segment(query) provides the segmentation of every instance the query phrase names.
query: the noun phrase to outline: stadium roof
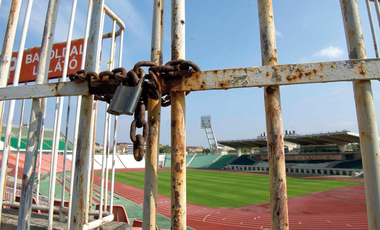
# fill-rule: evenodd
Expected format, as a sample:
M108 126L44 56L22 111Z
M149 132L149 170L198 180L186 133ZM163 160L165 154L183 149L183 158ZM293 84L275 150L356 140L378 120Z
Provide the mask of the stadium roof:
M331 132L315 134L299 135L295 134L285 135L284 140L287 141L301 145L327 145L331 144L344 145L350 143L360 143L359 134L344 130L343 131Z
M245 148L257 147L261 148L262 147L267 147L267 142L265 137L262 139L250 139L236 140L218 141L218 144L220 144L234 148L238 148L247 147Z
M308 134L304 135L292 134L285 135L284 137L285 147L289 142L301 145L328 145L332 144L343 145L350 143L358 143L360 142L359 138L359 134L354 133L344 130L343 131L322 133L316 134ZM231 140L223 141L218 141L218 143L227 146L235 148L242 147L248 147L246 148L255 147L267 147L267 143L266 136L260 136L256 139Z

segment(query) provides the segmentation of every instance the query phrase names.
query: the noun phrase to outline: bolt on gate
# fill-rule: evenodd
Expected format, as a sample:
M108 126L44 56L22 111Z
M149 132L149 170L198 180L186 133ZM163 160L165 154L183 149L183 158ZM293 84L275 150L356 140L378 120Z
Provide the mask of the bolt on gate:
M186 229L186 141L185 132L186 92L249 87L264 87L269 164L272 224L272 229L289 229L283 131L280 92L280 85L352 81L354 90L364 170L369 229L379 229L378 218L380 214L380 196L379 141L372 94L371 80L379 80L380 63L374 26L369 0L366 1L377 59L367 59L358 8L356 0L340 0L350 60L282 65L277 65L277 57L272 0L257 0L258 5L262 59L262 66L257 67L201 71L193 63L185 61L185 0L171 0L172 12L171 19L172 61L163 66L163 21L165 4L165 0L154 0L151 60L140 64L130 74L142 79L145 75L139 66L149 66L149 83L155 86L155 97L150 95L146 100L148 113L148 129L144 131L144 137L135 138L147 141L146 148L144 200L143 213L143 229L155 229L156 224L158 153L160 127L161 101L171 100L171 184L171 229ZM108 148L103 149L102 174L99 205L99 210L93 210L89 204L91 198L94 158L94 135L96 131L97 103L94 98L111 101L107 94L93 89L93 83L100 80L88 73L78 72L77 78L82 74L82 81L65 82L69 65L69 48L66 49L65 62L60 82L48 83L49 57L53 45L52 41L55 29L58 1L49 1L35 84L18 86L22 56L32 1L28 0L28 8L25 18L22 40L19 50L17 65L12 87L7 87L9 68L21 1L13 0L1 55L0 86L1 111L4 111L4 101L10 99L5 144L2 161L0 195L6 191L7 161L10 150L10 137L15 100L33 99L24 168L20 202L15 201L17 189L14 185L12 197L9 201L1 199L0 206L20 207L18 229L28 229L32 209L49 211L49 228L52 229L52 219L54 212L58 212L62 222L68 212L68 229L84 229L95 228L106 222L113 221L112 206L114 163L112 170L110 211L107 210L107 196ZM63 97L78 96L70 186L70 200L68 209L64 205L64 196L60 200L60 206L54 206L54 192L51 192L47 204L32 204L33 196L39 202L38 185L41 169L41 147L38 143L43 139L46 98L57 97L53 146L50 190L54 191L56 177L57 157L63 108ZM121 64L124 24L104 4L104 0L89 1L87 24L83 47L84 53L81 69L91 72L99 72L104 12L113 20L113 33L103 34L103 38L111 38L110 70L114 69L116 35L121 37L119 56L119 66ZM104 141L104 146L109 146L111 128L110 115L106 113ZM37 156L39 155L37 193L33 191L35 180ZM73 18L70 23L66 47L70 47ZM116 141L117 116L115 119L113 146L115 151ZM374 0L375 7L380 20L379 0ZM66 167L64 162L62 180L64 185ZM136 146L136 154L140 155L141 143ZM75 15L75 0L70 16ZM100 216L97 220L89 219L93 215ZM120 81L125 83L128 76L124 76ZM120 29L116 33L116 22ZM66 157L67 144L64 151ZM114 150L112 163L115 157Z

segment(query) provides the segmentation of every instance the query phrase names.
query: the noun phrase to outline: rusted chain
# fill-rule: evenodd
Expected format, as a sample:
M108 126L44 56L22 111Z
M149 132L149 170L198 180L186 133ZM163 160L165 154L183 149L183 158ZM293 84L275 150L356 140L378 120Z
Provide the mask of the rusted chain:
M133 154L136 161L141 161L144 156L144 145L147 140L149 131L149 127L148 123L145 119L148 102L148 97L157 100L161 97L161 90L160 77L165 78L177 78L191 75L192 73L200 71L200 68L192 62L179 59L167 62L164 66L157 66L154 62L146 61L137 62L134 67L128 72L123 68L117 68L110 71L104 71L98 74L95 72L88 72L85 70L80 70L77 72L69 75L70 80L80 83L88 82L90 94L95 94L94 99L108 102L109 104L111 102L117 87L121 87L125 86L130 87L136 87L141 80L143 90L134 114L134 119L131 124L130 131L130 138L133 143ZM171 93L162 95L161 104L164 107L171 105ZM149 67L147 76L142 68L143 67ZM136 134L137 128L142 128L142 134Z
M158 66L153 62L147 61L143 61L136 63L132 70L127 72L124 68L117 68L111 71L104 71L98 74L95 72L88 72L85 70L80 70L77 72L69 75L70 80L80 83L87 81L89 85L91 94L97 95L94 99L105 101L109 103L112 99L114 93L117 87L121 84L132 87L137 85L141 77L139 77L141 71L143 71L140 67L149 67L148 74L146 77L147 81L143 81L143 95L141 99L143 101L147 104L147 97L157 100L160 96L161 92L161 86L159 81L159 77L168 78L177 78L187 76L191 76L192 73L201 71L199 67L193 62L180 59L167 62L164 66ZM161 100L161 104L163 107L170 106L170 94L165 94Z
M132 121L130 129L130 138L133 143L133 154L136 161L140 161L143 159L144 153L144 145L147 140L148 136L149 127L148 124L145 119L145 106L143 102L139 102L136 109L134 117L135 119ZM138 128L143 128L143 135L139 134L136 135L136 129Z
M163 66L154 66L149 68L149 75L153 75L151 73L152 71L155 75L159 75L164 78L178 78L186 76L191 76L191 74L202 70L193 62L180 59L176 59L178 60L172 60L168 62ZM168 94L163 96L161 100L161 105L162 107L166 107L171 105L171 96L172 95ZM186 95L187 95L191 92L187 92ZM159 91L161 92L161 87Z
M115 79L121 81L121 82L125 80L127 77L127 73L125 69L121 67L122 68L117 68L111 71L115 74L114 75Z

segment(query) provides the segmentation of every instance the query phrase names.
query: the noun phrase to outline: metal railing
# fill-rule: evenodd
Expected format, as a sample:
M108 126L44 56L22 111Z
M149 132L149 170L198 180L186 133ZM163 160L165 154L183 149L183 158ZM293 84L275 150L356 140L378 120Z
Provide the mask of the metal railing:
M46 143L44 139L46 106L47 102L46 98L33 98L26 149L21 192L18 188L18 170L20 164L20 151L21 141L26 138L22 135L26 96L22 101L19 127L17 136L12 133L13 119L15 108L15 100L11 100L6 110L4 101L0 103L2 121L4 112L8 112L3 153L2 152L1 181L0 194L4 193L6 188L7 166L11 145L10 141L12 137L17 138L17 147L16 162L14 166L14 177L13 188L5 200L0 199L0 214L3 206L15 207L19 208L19 219L18 229L28 229L30 225L31 210L48 211L48 228L52 229L54 212L59 213L60 221L65 222L67 216L67 229L95 228L114 219L112 212L113 205L114 167L112 167L112 173L109 212L107 208L108 190L108 176L109 144L104 147L102 167L108 169L102 171L102 180L107 182L101 186L99 210L95 210L92 203L87 202L89 212L83 212L78 206L90 200L90 188L92 196L93 184L88 183L89 178L95 176L89 171L83 172L82 162L76 164L84 154L76 148L83 148L82 141L86 141L92 145L93 133L81 134L80 126L86 118L82 113L80 117L81 107L86 102L92 103L92 96L85 97L84 103L81 96L76 97L77 103L72 147L71 170L67 170L67 160L71 96L68 97L63 156L62 175L57 179L58 154L61 141L61 130L64 101L64 96L57 97L55 105L54 127L52 132L50 168L49 175L50 181L48 199L48 203L40 200L40 189L43 158ZM85 68L92 71L100 71L100 52L102 48L102 40L111 38L110 61L110 69L114 67L117 43L120 47L118 62L121 66L123 37L125 26L118 16L100 1L89 1L85 32L81 48L82 58L75 63L80 63L80 68ZM28 87L47 84L49 71L50 55L52 49L58 6L58 1L49 1L37 71L36 84L24 84ZM8 20L8 27L4 39L0 70L0 87L5 87L8 83L8 74L10 70L10 60L16 35L17 20L20 16L21 1L13 0ZM72 59L72 48L79 48L71 45L77 5L77 0L73 0L65 50L62 54L64 61L61 67L62 71L62 76L59 80L62 84L66 84L66 77L72 69L71 63ZM10 89L18 85L19 81L26 38L33 4L33 0L29 0L26 9L13 80L13 87L6 87ZM112 32L102 33L105 14L113 21ZM95 117L90 115L86 129L90 130L96 125L93 121ZM61 197L57 200L55 196L57 181L61 184ZM117 117L115 117L113 133L114 144L116 143L117 123ZM111 137L111 126L103 138L109 143ZM65 199L65 192L69 192L69 201ZM74 200L81 196L77 195L82 193L81 202ZM87 153L93 154L92 148L87 148ZM104 123L111 124L109 116ZM95 102L90 108L97 110ZM36 204L32 204L32 197L35 197ZM120 37L120 43L116 42L116 37ZM16 196L20 197L20 202L16 202ZM70 171L70 177L67 177L66 171ZM59 201L60 205L56 206L54 201ZM113 151L112 162L115 157L115 151ZM79 182L78 177L86 180ZM97 220L88 217L97 216ZM65 185L68 180L71 186ZM3 123L0 122L0 132ZM85 221L81 222L80 215ZM69 207L64 205L68 201ZM91 154L87 159L92 159ZM91 163L86 165L91 168ZM119 28L116 32L116 24ZM85 187L83 183L87 183Z
M280 92L280 86L285 85L347 81L353 82L362 151L369 229L379 229L380 203L380 168L378 132L372 95L371 80L380 80L380 59L367 59L356 0L340 0L350 60L283 65L277 65L277 55L272 0L258 0L258 5L262 58L262 66L256 67L195 72L190 77L181 79L174 84L162 84L162 92L171 93L171 156L172 182L171 211L172 229L186 229L186 159L185 155L186 139L185 116L186 106L185 92L190 91L252 87L264 87L270 183L272 223L272 229L289 229L284 144ZM46 79L52 40L50 34L54 34L54 24L58 6L56 2L50 0L36 81L35 85L17 86L2 88L0 92L0 100L33 99L32 110L28 137L27 154L24 171L19 220L19 229L27 229L31 208L38 143L41 138L41 126L43 126L43 112L47 101L41 98L53 97L72 96L82 96L81 103L78 103L77 113L82 121L75 123L77 141L74 140L75 166L71 170L76 172L71 178L74 184L70 192L72 196L69 219L70 229L85 229L95 227L114 218L110 212L103 218L103 210L99 210L100 219L89 222L90 208L91 168L93 159L94 121L96 117L96 104L87 84L72 82L64 82L64 74L62 81L48 84ZM156 225L157 179L157 158L159 138L161 105L160 100L149 99L148 108L149 131L147 145L143 216L143 229L154 229ZM89 31L84 40L89 42L86 54L85 70L98 72L100 63L101 31L103 31L103 10L104 0L94 0L88 19ZM172 59L185 59L185 0L172 0L171 34L172 40ZM151 61L162 65L163 20L165 0L154 0ZM5 87L9 68L4 60L9 60L13 45L16 24L19 12L20 1L14 0L10 18L6 32L0 70L0 87ZM1 171L1 184L5 182L7 153L9 148L9 134L6 140ZM54 140L59 139L59 125L62 113L62 103L58 103L56 134ZM370 15L375 49L378 57L377 44L370 8L370 4L367 0L368 11ZM65 208L52 206L51 202L53 198L50 194L49 214L54 210L65 212ZM52 173L56 165L57 144L56 140L53 150ZM105 135L109 136L111 124L107 114L105 124ZM107 178L102 177L101 197L108 190L104 182ZM107 151L104 151L102 172L106 171ZM377 14L380 16L378 0L374 0ZM117 36L114 23L111 38ZM171 79L160 79L161 83L170 83ZM104 137L104 145L108 145L109 137ZM106 197L99 205L107 204ZM7 133L10 133L10 125L7 125ZM0 186L0 193L4 191L4 187ZM112 61L114 53L110 53ZM49 187L54 188L54 182ZM2 203L9 205L13 203Z

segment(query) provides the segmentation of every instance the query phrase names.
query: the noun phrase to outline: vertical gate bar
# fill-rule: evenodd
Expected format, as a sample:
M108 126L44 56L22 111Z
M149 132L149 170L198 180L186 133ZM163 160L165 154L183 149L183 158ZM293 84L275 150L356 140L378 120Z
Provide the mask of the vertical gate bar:
M53 129L53 141L51 153L50 172L49 196L48 199L49 212L48 217L48 230L52 229L53 221L54 210L55 190L56 178L57 164L58 152L56 149L58 150L60 137L60 129L61 125L62 111L60 110L63 105L63 97L57 97L56 112L55 121L55 125ZM59 132L56 131L59 130Z
M21 40L19 46L15 71L14 75L13 86L17 86L19 82L20 73L22 60L24 52L25 44L30 18L32 8L33 0L29 0L25 14L22 32L21 36ZM20 149L21 142L22 126L25 104L25 99L22 100L22 105L20 117L19 133L18 137L17 152L15 170L13 197L13 201L16 201L17 180ZM10 103L8 112L12 112L13 113L8 115L8 122L7 127L10 126L10 130L12 130L13 122L13 117L15 102L13 99ZM9 149L4 148L3 155L7 151L9 151ZM8 134L6 131L5 140ZM9 139L10 141L10 136Z
M92 151L91 173L91 174L89 178L90 182L87 189L91 197L90 200L90 201L92 205L93 197L93 192L94 172L95 152L96 151ZM96 55L99 55L99 64L96 71L99 71L100 73L101 59L101 49L103 40L100 40L99 45L98 43L99 49ZM105 11L103 8L103 11L101 15L100 24L100 33L104 32L103 31L105 16ZM93 130L91 132L94 138L92 139L93 143L91 147L94 147L95 149L96 126L96 122L92 123L94 124ZM98 100L94 101L94 120L97 120L98 102Z
M186 155L186 132L185 121L186 107L185 92L172 92L171 97L171 164L171 229L182 230L186 229ZM185 0L172 0L171 40L171 44L172 60L179 59L185 59Z
M90 186L90 208L88 209L92 210L93 198L93 190L94 172L95 154L96 148L95 150L96 142L96 138L93 138L92 141L92 156L91 167ZM98 100L94 101L94 120L93 122L94 124L92 133L93 137L96 137L97 127L97 120L98 104Z
M379 25L380 27L380 10L379 1L378 0L374 0L375 7L378 19Z
M53 152L55 148L56 140L56 132L54 130L55 130L57 126L58 116L58 111L59 101L61 97L56 97L54 117L53 130L52 145L51 148L52 153L51 154L52 156L50 157L53 157ZM53 165L51 163L50 165L50 173L52 170ZM58 82L60 82L60 78L58 78ZM52 160L51 161L52 163Z
M13 86L17 86L19 82L22 60L24 52L25 45L26 39L30 18L33 2L33 0L28 0L27 8L25 14L22 32L21 36L21 40L19 46L15 71L14 73ZM20 117L19 134L18 138L17 151L15 170L14 184L13 197L13 201L16 201L17 178L18 172L18 167L20 150L21 140L22 128L22 124L24 113L25 103L25 99L22 100L22 105ZM8 115L8 121L7 128L9 124L12 131L13 121L13 117L15 102L13 99L10 103L9 110L8 112L12 111L12 115ZM3 153L10 150L4 149ZM8 134L6 132L4 141Z
M380 216L380 174L379 141L374 103L372 90L371 81L367 80L361 81L354 81L353 84L356 107L359 129L360 143L363 162L367 211L369 229L380 229L380 224L378 219ZM345 27L347 44L349 56L350 59L363 59L367 58L364 40L363 36L358 8L356 0L341 0L341 4L343 19ZM357 74L365 74L365 70Z
M62 117L63 111L64 97L60 97L59 104L57 125L54 130L55 134L55 142L54 149L52 149L52 163L51 161L52 166L51 177L50 176L51 181L49 199L49 210L48 229L52 228L53 223L54 207L54 199L56 180L57 167L58 155L60 139L61 129ZM77 0L73 0L70 18L69 30L68 31L64 64L62 75L62 82L66 82L71 46L72 34L74 23L76 7ZM60 213L60 221L64 221L65 218L61 208ZM64 199L61 202L61 206L63 205ZM65 171L65 167L63 170ZM64 183L63 186L64 188ZM64 192L63 195L64 197Z
M54 151L56 143L56 137L57 133L54 131L57 129L58 119L58 114L59 102L61 98L62 97L56 97L55 108L54 116L53 131L52 130L53 134L52 140L51 153L50 169L49 182L49 200L50 202L51 196L50 195L52 183L52 173L54 165L53 163L54 161ZM61 78L59 76L58 81L59 83Z
M7 27L5 31L3 45L1 54L0 59L0 88L7 86L8 77L13 49L15 37L21 6L22 0L13 0L12 2L8 20ZM1 225L1 219L3 198L3 194L5 190L5 179L7 172L8 153L3 150L2 162L1 166L0 179L0 223ZM0 106L3 110L6 103L0 100ZM4 144L6 144L8 140L4 139Z
M38 146L40 138L40 133L43 109L45 100L41 99L32 99L32 109L30 117L28 136L27 149L25 159L23 175L22 189L20 207L18 217L18 230L25 229L29 229L31 216L31 209L36 166L36 160L38 152ZM57 0L50 0L48 6L43 35L40 54L40 58L37 69L36 84L42 84L47 81L50 61L50 55L52 48L57 14L59 3Z
M67 154L68 144L68 134L69 128L70 110L71 98L69 95L68 100L67 115L66 119L65 136L64 155L62 179L62 184L61 193L62 191L61 198L61 202L59 216L61 222L64 222L65 220L64 206L65 200L65 195L66 189L65 189L66 169Z
M0 133L2 133L3 120L4 116L5 108L5 103L4 101L0 101Z
M90 180L93 179L94 173L93 169L95 153L93 150L94 143L95 141L97 114L98 105L98 101L93 100L92 110L92 114L90 130L90 138L89 136L90 143L90 147L88 151L90 156L89 162L90 164L88 168L90 169L90 173L88 173L87 180L89 183L87 184L86 193L86 198L85 203L86 201L85 218L85 224L89 224L89 216L90 206L92 209L92 199L88 196L92 195L93 189L93 181ZM98 47L100 47L101 43L100 42ZM100 67L100 62L99 65ZM91 160L92 157L92 162Z
M148 119L149 131L146 149L145 168L144 198L143 201L143 230L154 230L156 227L157 203L158 175L158 162L159 142L160 132L161 110L161 92L159 98L160 99L156 100L149 98L148 101ZM151 61L156 63L158 65L162 65L163 61L163 38L164 34L163 30L164 26L164 22L165 0L155 0L153 4L153 13L151 51Z
M57 129L58 119L58 112L59 104L61 97L56 97L54 117L53 130L52 144L51 149L51 161L52 163L53 161L53 156L54 156L53 152L55 148L56 142L56 137L57 133L54 131ZM53 164L51 163L50 166L50 172L52 172L53 168ZM58 82L62 81L61 80L61 77L58 77ZM50 179L50 185L51 183L51 177Z
M66 49L63 69L62 76L62 82L65 82L68 70L72 36L74 24L76 10L77 4L77 0L73 0L71 12L70 19L69 27L67 36ZM67 113L66 131L65 138L64 160L63 164L62 183L62 190L61 205L59 213L59 220L64 223L65 220L65 214L63 213L65 192L65 184L66 168L67 146L67 139L69 118L71 97L69 97ZM52 189L54 194L55 191L55 184L56 170L59 146L60 141L61 127L61 123L63 111L64 97L61 97L60 105L58 115L59 113L57 130L53 130L56 132L56 140L57 138L56 145L54 150L55 159L54 164L55 166L52 172L54 179L53 185ZM53 212L54 202L50 202L49 215L49 225L53 223ZM53 194L53 199L55 198Z
M271 209L272 229L289 229L287 196L286 173L284 147L283 130L281 108L280 90L279 86L268 86L264 88L267 136L269 172ZM277 65L277 57L273 11L272 0L258 0L258 7L260 30L262 61L262 65Z
M107 212L108 192L108 169L109 171L108 164L109 157L110 145L110 137L112 121L111 120L111 114L108 114L108 122L107 139L107 148L106 155L105 172L105 185L104 202L104 212Z
M108 120L109 114L107 113L108 105L106 103L105 114L104 128L103 145L102 164L101 173L101 186L100 191L99 218L102 218L103 211L103 207L104 201L103 202L104 196L104 190L105 184L104 186L105 180L105 169L106 157L107 147L108 149L107 142L108 130L109 122L109 118Z
M44 128L46 113L47 98L46 98L41 99L45 102L41 103L43 104L42 113L43 113L42 116L41 126L40 137L38 160L38 171L37 178L36 199L36 203L39 204L39 198L40 180L41 172L42 154L43 150L44 134L45 126Z
M68 218L67 223L67 229L70 229L71 218L72 204L72 198L74 183L75 166L76 158L76 154L78 142L78 133L80 117L80 111L82 99L82 96L78 96L77 99L76 111L74 127L73 141L72 156L72 165L70 175L70 187L68 216L66 217ZM88 43L89 31L90 25L93 0L90 0L88 6L86 24L84 37L83 52L81 63L81 69L85 69L86 56Z
M105 196L104 207L104 211L107 212L108 189L108 177L109 169L108 165L109 159L110 146L111 134L111 125L112 127L111 115L107 113L108 118L108 125L107 146L106 157L106 161L105 188ZM110 61L109 65L109 69L111 72L113 68L114 70L115 54L115 47L116 49L115 42L116 22L116 20L113 20L112 34L111 39ZM112 197L109 198L112 200ZM115 149L112 150L115 151Z
M113 210L113 201L114 187L114 183L115 165L115 158L117 142L116 136L117 138L117 123L118 121L117 116L114 116L114 126L113 141L113 145L112 160L111 177L110 194L110 214L112 214Z
M7 86L8 78L12 55L14 43L19 17L22 1L23 0L12 0L12 2L9 14L7 25L5 31L2 49L0 59L0 88L5 87Z
M72 201L71 224L70 222L71 229L82 229L84 224L86 223L87 215L88 204L87 199L87 192L88 176L90 169L90 163L91 153L89 152L91 144L91 123L92 118L93 98L92 96L82 96L81 112L80 116L81 118L81 122L79 127L78 144L75 165L74 184Z
M112 157L112 167L111 186L111 197L113 198L114 190L114 186L115 168L115 156L117 153L116 154L117 135L118 116L114 116L114 134L113 139L114 137L113 149L114 149ZM120 36L119 58L118 63L119 67L123 66L122 65L123 44L124 36L124 32L122 29ZM110 200L110 213L114 212L113 211L113 199Z
M92 112L93 114L94 100L92 95L82 96L82 102L80 116L81 121L79 125L78 136L78 145L76 154L75 169L74 185L72 201L72 208L70 228L76 230L82 229L83 226L86 222L89 202L88 197L88 189L90 171L91 149L92 134L90 133L94 130L91 127L93 120ZM102 20L101 22L104 6L104 0L95 0L92 9L91 26L89 35L89 39L88 49L86 53L86 71L97 71L99 68L101 36L101 28Z
M369 0L366 0L367 10L370 23L372 36L373 40L375 53L377 59L379 57L379 53L378 49L376 33L375 31L373 19L372 15L371 8Z
M12 201L16 201L16 194L18 178L18 168L19 160L20 150L22 135L22 129L24 116L25 104L25 99L23 99L22 102L20 114L19 130L18 135L17 151L16 156L15 172L14 177L13 196ZM27 83L24 84L27 85Z

